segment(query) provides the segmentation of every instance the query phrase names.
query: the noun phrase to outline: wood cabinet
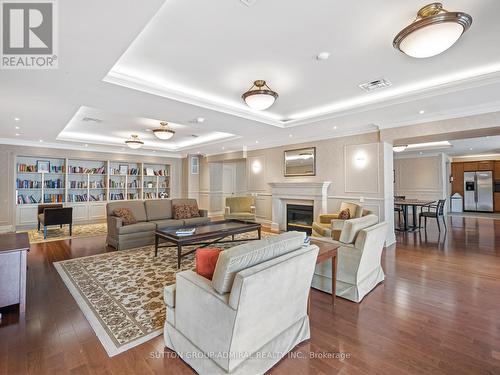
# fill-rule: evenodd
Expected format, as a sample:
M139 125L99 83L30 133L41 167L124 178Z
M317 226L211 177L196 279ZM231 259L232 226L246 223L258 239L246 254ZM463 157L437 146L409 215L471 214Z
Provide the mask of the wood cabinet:
M463 165L463 171L466 172L473 172L478 170L478 162L464 162Z
M451 166L451 171L453 179L452 184L452 194L458 193L464 196L464 163L452 163Z
M477 162L477 171L493 171L494 169L494 161L479 161L481 162Z
M494 168L494 179L498 181L500 181L500 161L495 161Z

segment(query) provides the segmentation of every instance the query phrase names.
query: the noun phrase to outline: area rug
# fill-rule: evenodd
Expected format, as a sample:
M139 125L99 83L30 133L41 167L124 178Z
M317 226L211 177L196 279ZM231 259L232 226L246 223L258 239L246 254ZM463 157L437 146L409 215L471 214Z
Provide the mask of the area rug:
M194 253L182 258L181 268L177 269L176 247L160 248L158 257L154 258L154 245L140 248L113 252L63 261L53 264L95 332L110 357L116 355L162 334L166 313L163 297L164 287L175 283L175 274L181 271L195 268ZM239 242L213 245L226 249L248 241L257 235L252 232L235 236ZM196 246L185 246L182 251L188 252ZM271 235L263 233L263 237Z
M80 238L98 236L107 234L107 223L99 223L97 224L77 225L73 225L71 237L69 234L69 226L67 225L63 226L63 228L59 228L58 226L48 227L47 232L47 239L44 239L43 229L38 232L36 228L28 231L23 231L28 233L30 243L41 243L62 240Z

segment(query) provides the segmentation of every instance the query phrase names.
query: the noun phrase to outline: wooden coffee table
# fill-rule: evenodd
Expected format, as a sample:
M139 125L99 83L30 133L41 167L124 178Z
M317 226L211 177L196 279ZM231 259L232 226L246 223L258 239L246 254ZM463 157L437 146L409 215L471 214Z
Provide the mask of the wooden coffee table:
M334 243L318 240L311 237L310 243L319 247L318 258L317 256L316 265L326 261L330 258L332 261L332 304L335 305L336 289L337 260L338 249L340 245ZM308 315L310 311L310 297L309 295L308 308Z
M205 247L218 243L236 242L234 236L238 234L256 231L258 232L257 238L245 239L245 241L250 240L261 240L261 225L257 223L238 220L223 220L196 226L190 226L185 228L196 228L194 234L185 236L177 236L176 231L180 228L173 228L155 231L155 258L159 248L170 247L169 243L174 244L177 248L177 262L178 268L180 268L181 258L196 251L197 249L192 250L188 252L182 253L182 246L193 245L202 245L197 248ZM164 240L167 244L160 245L160 239ZM231 235L231 240L222 240Z

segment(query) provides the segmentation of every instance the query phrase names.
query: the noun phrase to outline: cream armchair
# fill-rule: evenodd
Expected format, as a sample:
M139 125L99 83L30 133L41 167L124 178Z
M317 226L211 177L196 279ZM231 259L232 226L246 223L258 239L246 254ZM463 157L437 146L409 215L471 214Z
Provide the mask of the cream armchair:
M379 218L373 214L355 219L345 220L339 241L324 238L320 240L339 244L336 295L350 300L359 303L363 298L367 294L386 278L381 265L381 256L388 230L388 224L384 222L377 224ZM331 284L332 264L330 260L316 265L312 285L315 288L332 294Z
M332 238L338 240L343 224L344 220L339 218L340 212L344 210L348 209L350 213L350 219L362 217L365 211L365 216L371 212L363 210L362 206L358 204L350 202L342 202L338 213L327 214L323 214L319 215L319 221L313 223L313 228L312 235L316 237L325 237Z
M236 219L248 221L255 221L255 201L253 197L227 197L226 199L224 219Z
M318 246L302 246L306 234L297 232L288 232L281 235L250 242L224 251L220 254L212 281L190 271L179 272L176 276L176 284L165 287L165 302L167 306L167 318L164 329L165 345L174 351L199 374L263 374L298 344L310 337L309 319L307 313L308 296L318 252Z

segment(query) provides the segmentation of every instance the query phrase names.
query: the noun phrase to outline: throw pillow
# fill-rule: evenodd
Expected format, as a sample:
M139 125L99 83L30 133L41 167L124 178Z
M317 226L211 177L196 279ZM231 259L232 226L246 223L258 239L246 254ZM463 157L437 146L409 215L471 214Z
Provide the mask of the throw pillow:
M348 220L350 217L350 210L347 208L343 210L339 213L339 219L344 220Z
M196 273L210 280L212 280L215 269L219 255L222 249L218 248L200 248L196 250L195 261L196 259Z
M113 211L113 215L119 217L123 219L123 225L128 225L137 223L137 221L134 216L130 209L126 208L118 208Z
M189 207L191 218L198 217L200 217L198 206L194 204L190 205L189 206Z
M189 206L190 205L180 204L178 205L174 205L172 206L174 219L178 220L179 219L187 219L191 218L191 212Z

